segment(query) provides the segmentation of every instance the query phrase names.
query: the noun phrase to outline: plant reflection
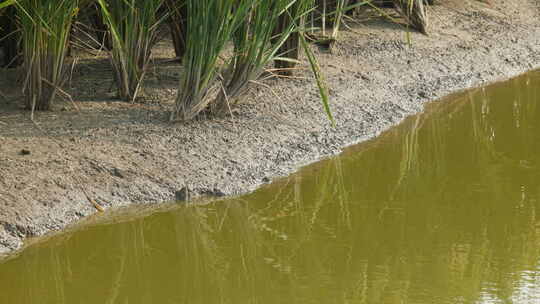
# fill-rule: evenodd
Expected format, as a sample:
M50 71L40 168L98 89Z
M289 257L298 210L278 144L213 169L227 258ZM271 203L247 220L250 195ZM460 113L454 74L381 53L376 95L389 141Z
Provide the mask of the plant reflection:
M367 303L532 303L540 300L540 221L537 216L540 192L540 111L538 107L539 73L532 73L510 82L453 96L454 101L432 106L425 115L410 118L403 125L384 134L379 138L349 150L343 155L305 168L301 172L241 198L207 205L184 205L174 210L127 222L96 226L31 247L19 257L0 265L0 303Z

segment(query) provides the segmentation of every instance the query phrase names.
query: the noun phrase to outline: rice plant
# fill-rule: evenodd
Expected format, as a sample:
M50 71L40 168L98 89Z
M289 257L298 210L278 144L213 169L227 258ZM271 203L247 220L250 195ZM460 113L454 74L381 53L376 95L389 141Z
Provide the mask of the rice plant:
M279 57L275 58L274 64L278 74L284 76L291 76L295 67L296 67L299 57L300 51L300 30L296 30L291 32L279 48L278 53ZM305 15L314 7L314 0L299 0L294 3L285 14L282 14L279 18L274 31L274 36L279 37L279 35L291 26L291 25L296 24L302 27L305 23Z
M321 20L322 32L323 36L327 36L334 42L337 38L339 30L342 23L343 17L346 10L350 4L351 0L317 0L317 6L319 11L321 15ZM329 36L326 33L327 23L331 23L332 29L331 33Z
M304 15L310 13L311 28L308 29L310 38L320 44L327 44L329 48L337 39L340 27L343 22L343 19L346 13L359 6L367 4L370 0L361 1L361 0L302 0L297 1L296 10L293 9L292 16L302 16L302 19L297 21L298 25L305 28L306 21ZM284 76L291 76L299 58L300 43L299 36L299 31L294 31L281 47L279 53L281 58L294 59L292 60L283 60L277 59L274 66L278 69L277 73ZM277 33L281 32L283 28L287 28L291 18L283 14L276 30ZM326 33L327 20L332 20L332 32L329 37ZM313 33L316 29L320 29L323 37L318 37ZM315 23L322 24L320 28L315 27Z
M311 13L309 20L311 24L311 30L309 34L309 39L326 49L331 50L333 46L337 41L341 27L345 24L345 17L358 7L368 4L374 6L371 0L315 0L314 7Z
M21 62L19 54L20 47L19 46L19 39L20 34L17 29L16 18L16 12L15 7L7 7L4 9L0 9L0 47L3 51L3 54L0 54L0 67L12 67L19 66Z
M15 0L6 0L1 3L0 4L0 9L2 9L14 4L15 2Z
M187 14L186 23L188 30L186 37L186 47L183 59L184 71L179 84L179 90L174 108L170 116L170 121L185 120L190 120L206 109L218 91L217 79L219 68L219 55L248 16L252 7L258 0L185 0Z
M214 114L225 114L229 109L230 103L234 103L236 99L240 97L248 87L249 82L258 79L263 72L268 63L278 58L280 48L297 29L298 13L301 1L291 0L276 0L274 1L258 1L251 11L249 15L233 35L235 50L233 57L226 71L224 83L216 102L212 104ZM290 21L283 27L282 16L289 16ZM279 31L275 30L279 25ZM281 59L286 62L289 59Z
M164 0L97 0L102 10L103 17L109 29L112 42L111 59L114 70L119 92L118 97L123 100L133 102L139 94L150 58L153 46L157 43L159 34L159 27L166 18L166 14L160 14Z
M140 93L153 47L160 37L160 26L165 22L169 23L177 56L182 56L183 65L177 98L170 117L172 121L193 119L202 112L208 111L218 114L228 113L229 106L240 100L249 84L257 80L273 60L279 74L290 75L298 61L301 48L305 49L321 94L326 111L330 114L326 87L316 60L302 36L306 29L303 18L317 6L322 10L322 27L324 32L328 19L334 24L329 39L336 39L346 11L365 2L360 0L191 0L54 0L48 1L26 0L3 1L0 8L10 3L16 4L24 38L22 46L26 71L25 91L28 97L27 104L30 109L48 109L52 100L61 89L65 73L64 65L69 34L73 20L79 9L84 10L99 33L98 41L110 50L115 79L118 85L118 98L133 102ZM412 17L416 3L423 4L423 0L390 0L408 5L400 7ZM233 55L224 57L224 50L231 42L234 47ZM46 103L41 99L50 99Z
M90 24L90 27L95 37L95 41L100 49L112 50L112 43L108 28L103 17L101 6L97 3L91 0L87 0L86 6L81 6L81 9L85 11Z
M50 110L54 100L59 92L64 92L61 88L66 78L66 54L72 22L78 11L78 0L15 0L22 38L23 59L26 76L24 83L24 90L26 107L32 110Z
M406 20L408 25L426 35L429 22L428 16L426 8L426 0L394 0L394 4L396 9Z
M339 29L342 23L342 20L346 9L349 5L350 0L337 0L334 14L333 19L333 26L332 30L331 39L336 40L338 36Z
M169 12L169 20L168 22L173 42L173 45L177 58L180 59L184 56L186 48L186 42L187 26L186 22L187 12L187 7L184 0L165 0L166 7Z

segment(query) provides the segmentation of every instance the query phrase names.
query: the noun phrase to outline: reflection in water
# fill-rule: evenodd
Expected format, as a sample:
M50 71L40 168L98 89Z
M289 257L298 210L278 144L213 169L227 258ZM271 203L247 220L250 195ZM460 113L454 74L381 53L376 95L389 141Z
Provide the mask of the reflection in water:
M0 303L326 303L452 304L459 303L540 303L540 221L537 217L540 192L540 110L538 106L540 77L536 72L505 83L461 94L455 101L433 105L425 115L414 117L375 140L351 149L343 155L303 169L300 173L241 198L203 206L180 206L175 210L119 224L95 226L30 247L20 256L0 265Z

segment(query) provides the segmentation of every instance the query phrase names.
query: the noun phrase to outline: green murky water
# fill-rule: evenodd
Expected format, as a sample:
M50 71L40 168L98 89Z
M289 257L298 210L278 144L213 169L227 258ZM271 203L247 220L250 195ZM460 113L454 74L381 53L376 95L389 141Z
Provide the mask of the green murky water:
M299 173L242 198L205 206L188 206L121 223L95 225L30 247L19 256L0 265L0 303L117 303L122 304L145 303L361 303L420 304L493 303L540 303L540 185L540 73L534 72L508 82L454 96L453 101L431 106L426 115L414 117L375 140L350 149L341 156L307 167Z

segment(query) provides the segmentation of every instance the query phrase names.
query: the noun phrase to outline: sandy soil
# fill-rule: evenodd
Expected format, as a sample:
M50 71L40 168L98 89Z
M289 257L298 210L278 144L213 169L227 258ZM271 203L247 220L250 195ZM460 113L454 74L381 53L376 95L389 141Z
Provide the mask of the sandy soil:
M106 209L125 205L155 203L173 200L177 191L187 185L198 195L234 195L250 191L274 178L288 174L305 164L339 152L343 147L372 138L411 115L422 111L424 104L455 91L511 77L540 66L540 10L537 0L494 0L492 7L476 2L432 7L432 25L430 37L412 33L413 47L407 46L405 29L381 18L371 18L344 31L332 54L318 49L320 61L331 89L333 112L338 124L333 129L325 116L305 64L299 79L273 79L251 88L248 100L234 111L234 118L171 125L166 122L166 112L174 98L178 66L157 60L147 83L147 98L137 104L126 104L113 100L111 90L113 86L108 62L102 57L83 58L75 68L69 89L80 111L75 110L71 103L60 104L57 111L36 114L34 125L27 114L16 106L19 99L11 79L16 78L9 73L0 74L0 90L9 97L0 99L0 253L9 253L21 247L25 239L61 229L97 211L87 198L86 194ZM171 50L163 47L156 57L167 58ZM22 156L23 148L31 153Z

